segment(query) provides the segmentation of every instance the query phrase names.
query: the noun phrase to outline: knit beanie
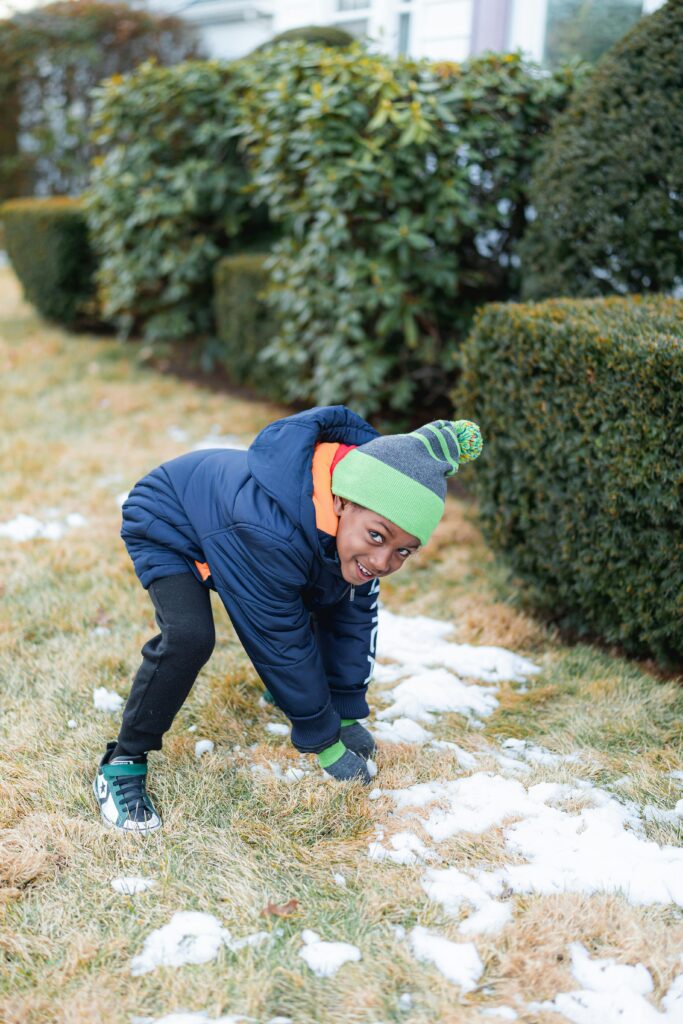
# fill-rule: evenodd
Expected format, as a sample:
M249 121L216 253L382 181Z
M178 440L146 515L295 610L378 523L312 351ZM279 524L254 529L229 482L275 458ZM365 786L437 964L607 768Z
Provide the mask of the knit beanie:
M378 437L349 451L335 466L332 475L332 493L372 510L419 539L421 544L425 544L442 517L445 505L446 479L457 472L459 463L477 458L481 452L483 443L478 425L468 420L449 421L439 420L427 424L410 433Z

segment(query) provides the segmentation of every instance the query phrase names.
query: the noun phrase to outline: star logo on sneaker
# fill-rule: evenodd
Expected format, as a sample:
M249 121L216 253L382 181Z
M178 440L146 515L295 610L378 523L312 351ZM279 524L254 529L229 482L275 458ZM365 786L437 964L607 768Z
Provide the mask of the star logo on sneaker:
M97 787L98 797L102 800L106 799L108 791L108 785L106 780L103 775L99 775L97 779Z

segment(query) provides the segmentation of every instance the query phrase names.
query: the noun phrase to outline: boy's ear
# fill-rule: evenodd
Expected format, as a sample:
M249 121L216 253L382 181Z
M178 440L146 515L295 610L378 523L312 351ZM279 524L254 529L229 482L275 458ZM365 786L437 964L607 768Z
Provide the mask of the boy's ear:
M337 516L341 516L343 511L346 506L346 503L344 499L333 493L333 505L334 511Z

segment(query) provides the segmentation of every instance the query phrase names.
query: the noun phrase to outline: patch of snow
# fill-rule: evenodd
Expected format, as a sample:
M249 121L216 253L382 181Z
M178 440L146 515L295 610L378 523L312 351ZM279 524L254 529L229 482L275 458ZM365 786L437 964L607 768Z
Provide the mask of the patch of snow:
M505 680L522 682L529 676L541 672L540 668L529 661L503 648L450 643L443 638L452 631L452 624L422 616L410 617L395 615L385 609L379 609L379 620L377 656L409 666L443 666L462 676L475 677L489 683L498 683Z
M464 683L445 668L436 669L416 670L409 677L398 684L387 696L393 700L393 704L377 713L377 719L382 720L406 717L430 723L434 721L434 713L457 712L467 715L489 716L498 705L494 688Z
M187 730L189 732L196 732L197 728L197 726L198 725L194 724L190 726L189 726Z
M531 1004L529 1009L552 1011L561 1015L575 1024L679 1024L683 1019L683 973L677 977L662 1000L663 1013L659 1012L646 997L653 992L653 982L650 973L642 963L631 966L616 964L613 959L591 959L581 943L572 943L570 947L572 958L572 973L582 989L557 995L554 1000Z
M497 1018L505 1020L515 1020L518 1018L518 1014L513 1008L505 1006L500 1006L480 1010L481 1016L489 1018Z
M461 988L464 993L474 989L483 971L483 964L473 943L455 943L421 926L415 926L409 936L412 952L420 961L433 963L446 978Z
M473 753L466 751L457 744L449 741L435 740L430 740L430 746L436 749L444 749L454 752L460 767L466 770L470 770L476 766L477 758Z
M369 774L371 778L374 778L377 774L378 771L376 762L372 759L368 758L366 762L366 766Z
M250 770L255 774L270 777L274 777L280 781L291 782L295 782L310 774L310 772L300 767L290 766L283 772L280 766L275 762L269 760L268 767L259 764L250 766Z
M193 451L217 448L221 448L234 449L246 451L249 446L240 441L235 435L227 434L220 434L217 427L191 447Z
M337 872L332 875L335 883L341 887L345 888L347 883L345 877L342 873Z
M73 719L69 719L67 723L67 728L72 729L76 728L77 726L77 721Z
M90 635L95 636L101 636L110 635L111 631L108 627L100 625L99 626L93 627L90 631Z
M411 993L405 992L400 995L398 1001L398 1007L399 1011L406 1012L412 1008L413 1004L413 998Z
M599 892L622 892L633 904L674 903L683 907L683 848L660 846L643 838L636 805L620 803L607 792L584 782L569 784L545 783L527 789L517 780L480 772L465 778L440 782L419 783L404 789L386 791L398 808L423 807L437 801L443 806L433 809L421 825L437 843L461 832L480 834L515 818L504 831L506 847L511 853L525 858L528 863L507 865L489 873L480 872L477 877L479 885L496 887L501 882L516 893ZM568 811L554 805L577 799L591 804L578 812Z
M369 844L368 855L371 860L383 861L388 860L397 864L411 865L434 859L435 854L427 848L415 834L408 832L400 832L391 836L388 841L392 849L387 849L378 840Z
M376 725L375 732L377 739L390 743L405 743L421 745L430 740L431 734L411 718L401 717L392 722L379 721Z
M162 1018L132 1017L131 1024L243 1024L254 1021L254 1018L237 1015L225 1015L217 1018L209 1017L203 1012L185 1012L181 1011L166 1015Z
M324 941L314 932L307 929L301 934L304 945L299 954L317 977L328 977L334 975L344 963L361 960L361 951L354 945L343 942L330 942Z
M131 895L145 891L156 885L156 881L145 877L127 876L111 879L112 888L118 893L124 895Z
M173 425L168 427L167 432L167 436L172 440L178 443L182 443L186 442L188 438L188 434L186 430L175 425Z
M177 966L206 963L216 958L223 945L235 953L247 946L258 945L270 937L268 932L257 932L240 939L233 939L228 931L215 916L202 912L189 911L175 913L168 924L152 932L145 940L142 952L131 960L131 972L134 977L153 971L158 966Z
M383 794L383 790L380 788L373 788L368 794L368 798L371 800L376 800L380 798Z
M44 522L32 516L21 513L12 520L0 524L0 537L4 537L17 543L22 543L30 540L39 539L58 540L70 529L81 527L87 524L87 520L79 513L69 513L62 519L55 519L49 522ZM54 510L48 510L47 515L58 515Z
M543 747L534 744L527 740L508 738L502 742L502 747L512 758L520 758L526 761L545 766L552 766L562 763L576 763L581 757L580 752L574 752L568 755L555 754Z
M230 933L215 916L204 912L182 911L174 914L169 923L153 931L145 940L142 952L133 958L131 964L131 972L133 976L139 976L152 971L159 966L181 966L185 964L199 964L208 962L216 958L223 945L227 945L231 939Z
M114 712L120 710L123 704L123 697L118 694L103 687L98 687L93 690L93 700L94 706L97 710L105 712Z
M124 491L115 496L115 501L121 508L128 498L130 491Z
M196 758L200 758L203 754L212 752L215 745L213 741L206 739L198 740L195 744L195 754Z
M503 887L501 880L492 894L490 886L486 889L474 879L453 866L445 869L429 869L422 881L422 886L430 899L441 904L447 914L458 917L464 904L470 906L475 910L460 926L461 934L498 933L512 917L512 905L508 902L499 902L491 897L499 894Z
M265 729L272 734L285 736L289 735L289 726L283 723L272 722L268 722Z

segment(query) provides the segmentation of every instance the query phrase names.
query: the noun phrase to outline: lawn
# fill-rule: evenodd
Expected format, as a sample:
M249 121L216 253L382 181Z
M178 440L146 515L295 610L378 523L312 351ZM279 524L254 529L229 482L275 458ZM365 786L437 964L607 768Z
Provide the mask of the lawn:
M262 687L217 601L218 646L159 754L151 755L150 788L164 818L164 830L147 837L111 834L101 826L90 784L105 741L115 738L119 713L96 710L92 692L100 686L125 698L141 647L154 628L151 604L136 580L119 535L121 495L147 470L199 444L242 443L287 409L212 390L149 368L143 349L107 338L71 335L43 322L23 303L10 270L0 270L0 369L2 376L0 707L0 1019L7 1024L66 1024L205 1019L291 1020L297 1024L459 1023L492 1018L531 1022L683 1020L683 906L681 684L593 645L567 643L521 608L514 582L483 543L472 503L449 497L446 516L428 547L383 587L378 678L371 688L372 727L381 738L374 789L328 783L311 758L301 758L282 733L283 715L260 702ZM215 916L215 956L202 963L139 969L147 938L181 911ZM300 953L317 948L311 930L324 941L350 943L360 955L322 978ZM130 876L150 878L155 885L134 895L115 892L111 880ZM626 968L620 975L594 965L609 957ZM525 660L468 648L497 645ZM211 739L214 749L197 758L194 744Z

